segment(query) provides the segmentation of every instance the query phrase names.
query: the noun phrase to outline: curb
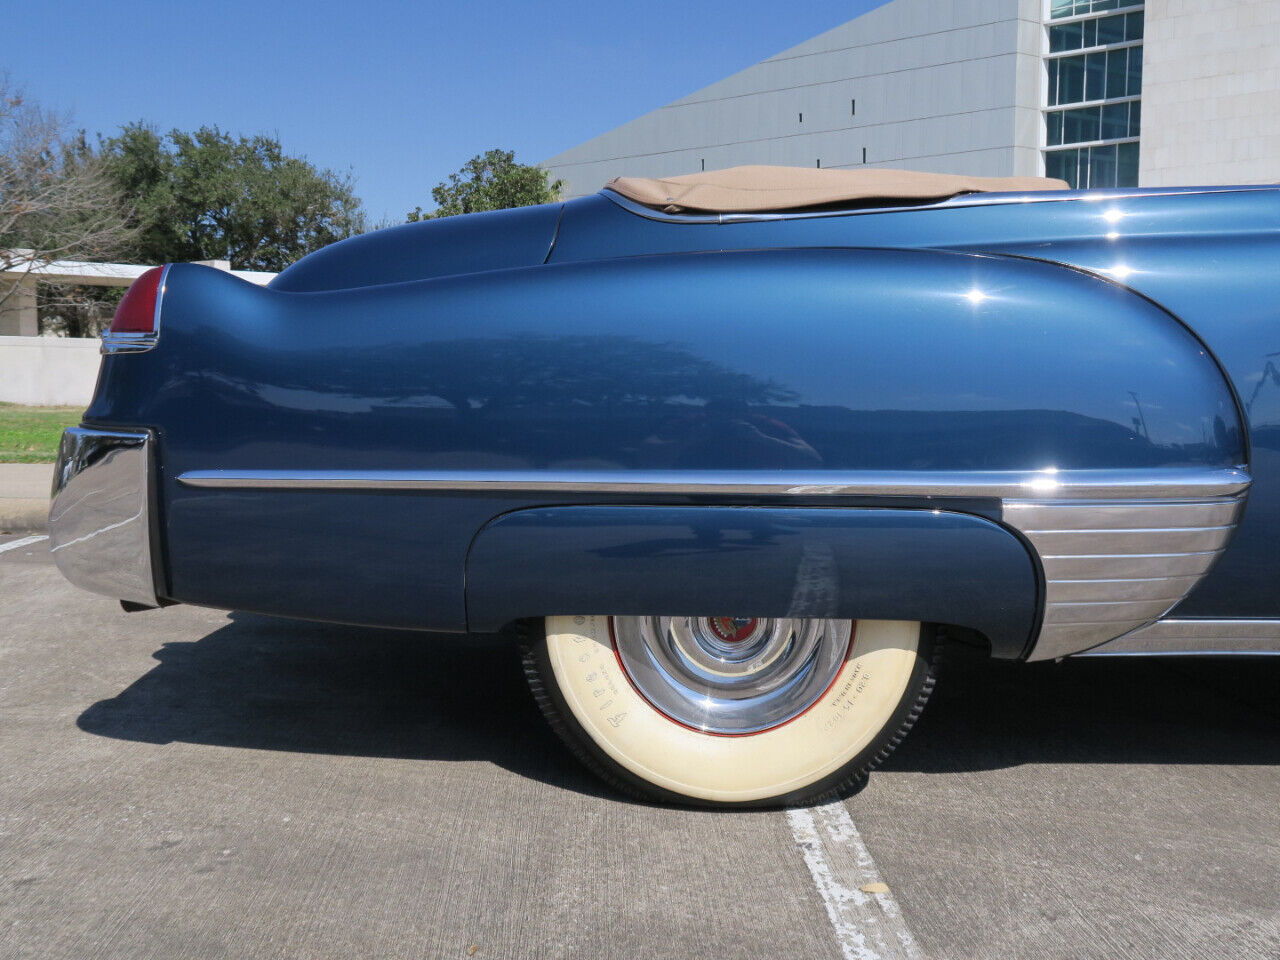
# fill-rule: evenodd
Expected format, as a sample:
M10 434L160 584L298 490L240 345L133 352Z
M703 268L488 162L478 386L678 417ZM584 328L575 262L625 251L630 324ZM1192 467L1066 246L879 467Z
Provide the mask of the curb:
M0 498L0 532L9 533L21 533L44 532L47 528L49 501L43 498Z

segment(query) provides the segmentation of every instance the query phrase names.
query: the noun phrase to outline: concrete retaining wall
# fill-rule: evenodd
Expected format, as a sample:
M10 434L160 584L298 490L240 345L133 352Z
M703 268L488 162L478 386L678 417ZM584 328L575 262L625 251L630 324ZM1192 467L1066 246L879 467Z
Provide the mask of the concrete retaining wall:
M2 336L0 340L0 402L48 406L87 406L92 398L99 367L99 340L95 338L73 338Z

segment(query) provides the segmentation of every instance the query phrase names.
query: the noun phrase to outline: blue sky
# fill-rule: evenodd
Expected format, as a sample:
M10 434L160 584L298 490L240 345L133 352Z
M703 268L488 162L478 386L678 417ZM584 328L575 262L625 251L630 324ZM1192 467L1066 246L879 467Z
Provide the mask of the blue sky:
M45 0L8 9L1 66L35 100L68 113L76 127L109 134L126 122L143 118L163 130L214 124L234 133L274 133L290 152L304 155L320 166L352 171L372 218L399 220L416 205L431 206L429 189L473 155L496 145L515 150L520 160L535 163L880 5L883 0L819 0L790 4L761 0L650 0L642 4L562 2L421 3L223 0L213 4L120 0L71 3Z

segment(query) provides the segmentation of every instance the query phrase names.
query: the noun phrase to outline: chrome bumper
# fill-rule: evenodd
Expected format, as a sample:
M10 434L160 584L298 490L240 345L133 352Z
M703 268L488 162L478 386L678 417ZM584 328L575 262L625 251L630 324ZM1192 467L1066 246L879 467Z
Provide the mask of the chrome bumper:
M49 523L52 554L58 568L70 582L83 589L125 601L150 606L159 606L156 576L159 571L154 528L154 496L151 439L149 432L111 431L76 426L63 432L54 478Z

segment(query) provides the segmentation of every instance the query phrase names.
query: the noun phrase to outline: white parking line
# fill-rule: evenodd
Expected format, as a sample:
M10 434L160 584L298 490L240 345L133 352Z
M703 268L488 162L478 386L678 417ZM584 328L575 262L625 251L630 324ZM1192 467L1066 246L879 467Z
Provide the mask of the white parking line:
M814 883L823 900L845 960L922 960L923 955L907 927L897 903L879 876L874 862L842 801L835 801L817 807L791 809L786 812L796 843L800 847Z
M0 544L0 553L20 548L25 546L43 541L48 539L48 535L36 535L16 540L11 542Z

